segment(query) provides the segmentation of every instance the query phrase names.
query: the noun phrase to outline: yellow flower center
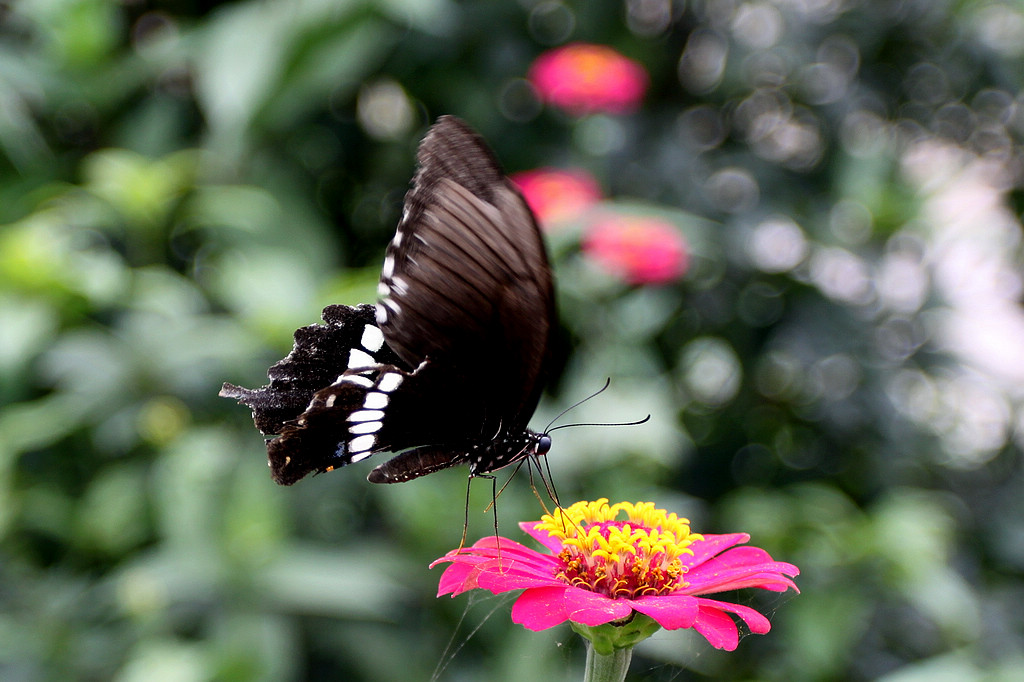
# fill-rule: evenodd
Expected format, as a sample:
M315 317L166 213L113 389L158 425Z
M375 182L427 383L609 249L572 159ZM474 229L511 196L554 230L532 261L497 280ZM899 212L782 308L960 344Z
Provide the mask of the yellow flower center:
M563 547L557 556L563 566L555 576L577 587L605 594L613 598L633 598L641 596L667 594L685 585L682 576L685 571L679 556L692 553L688 545L703 538L699 534L691 533L688 520L654 507L651 502L608 504L606 497L592 502L577 502L566 509L558 508L553 515L544 515L536 527L561 541ZM626 519L618 519L621 512L625 512Z

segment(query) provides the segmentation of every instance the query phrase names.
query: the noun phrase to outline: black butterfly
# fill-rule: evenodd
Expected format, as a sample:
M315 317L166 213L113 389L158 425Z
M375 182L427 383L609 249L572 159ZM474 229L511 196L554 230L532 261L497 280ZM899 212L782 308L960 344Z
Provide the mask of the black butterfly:
M401 482L464 463L476 477L548 451L551 437L527 429L545 380L555 313L552 278L539 227L523 198L507 178L483 141L462 120L444 115L431 128L418 149L419 168L406 198L402 218L384 259L376 306L329 306L322 313L324 324L297 329L292 353L269 369L270 384L254 391L225 383L220 394L250 406L259 431L278 436L267 443L273 480L289 486L311 472L326 472L384 451L401 453L373 469L367 479L376 483Z

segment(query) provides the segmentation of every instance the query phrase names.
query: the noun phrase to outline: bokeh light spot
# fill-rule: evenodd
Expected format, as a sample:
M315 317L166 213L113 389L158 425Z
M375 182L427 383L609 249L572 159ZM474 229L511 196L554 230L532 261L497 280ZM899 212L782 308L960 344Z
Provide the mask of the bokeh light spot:
M372 137L382 140L397 140L403 138L411 129L414 123L414 111L407 95L401 85L391 79L383 79L363 86L360 91L357 104L357 115L361 126Z
M678 70L680 83L693 93L704 93L713 90L721 81L724 73L729 50L727 41L714 31L699 29L690 35L679 61Z
M741 168L724 168L710 176L705 184L705 190L709 199L716 208L727 213L744 213L754 208L758 204L760 195L758 184L752 174Z
M645 37L654 37L667 30L673 18L673 0L626 0L626 13L627 26L633 33Z
M725 123L718 109L709 105L699 105L686 110L679 117L677 125L681 136L687 146L696 151L701 152L713 149L721 145L725 138L727 131Z
M845 249L834 247L819 248L812 256L810 263L810 276L814 284L828 297L849 304L866 304L872 300L873 293L867 265L862 259Z
M701 337L690 342L683 349L680 367L683 374L682 378L691 396L699 402L709 406L722 406L729 402L738 392L742 377L742 369L736 353L725 340L712 337Z
M772 4L768 2L748 2L743 4L736 10L731 23L731 30L733 35L739 42L752 49L765 49L773 46L781 38L784 28L784 22L778 9Z
M564 3L556 1L545 1L537 4L530 12L528 18L528 25L531 36L539 43L543 45L556 45L564 42L572 36L576 25L576 18L574 12Z
M809 251L809 245L802 229L790 219L783 217L775 217L761 223L753 229L747 242L747 253L756 267L764 272L779 273L791 270L801 263L806 257Z

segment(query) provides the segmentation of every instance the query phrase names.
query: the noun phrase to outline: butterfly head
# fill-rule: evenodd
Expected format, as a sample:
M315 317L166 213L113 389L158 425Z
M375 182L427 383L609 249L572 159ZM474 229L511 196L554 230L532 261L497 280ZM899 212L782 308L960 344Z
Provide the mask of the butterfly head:
M548 433L538 433L528 429L518 433L507 433L503 436L499 436L492 441L476 446L467 456L472 475L487 474L525 459L545 455L550 450L552 442Z
M532 447L532 454L538 456L547 454L551 447L552 443L551 437L546 433L542 433L540 434L530 434L535 437Z

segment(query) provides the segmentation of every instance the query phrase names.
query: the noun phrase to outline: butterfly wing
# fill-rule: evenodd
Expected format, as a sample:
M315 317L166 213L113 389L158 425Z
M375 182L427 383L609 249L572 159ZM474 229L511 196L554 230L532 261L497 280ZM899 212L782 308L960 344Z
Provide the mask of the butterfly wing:
M552 279L542 238L531 211L480 138L459 119L442 116L425 137L418 153L419 169L406 199L405 214L387 251L380 284L377 318L388 344L410 366L425 363L418 372L423 391L437 397L449 437L456 439L488 439L500 430L523 428L536 407L545 376L549 339L555 318Z
M293 350L267 372L271 383L258 389L248 389L225 383L220 392L221 397L234 398L252 409L254 423L263 434L278 436L268 442L268 460L275 482L288 485L313 472L324 471L369 455L375 449L364 445L390 444L384 440L388 433L379 434L382 402L389 393L397 389L407 368L401 360L384 342L383 336L375 321L375 308L371 305L349 306L333 305L323 309L323 323L300 328L295 332ZM349 446L354 440L357 446L355 451Z
M428 132L418 153L419 168L406 199L403 217L385 256L377 306L332 306L324 310L325 325L313 325L296 331L294 351L270 369L271 384L255 391L225 384L220 394L251 406L256 424L264 434L278 434L267 446L274 481L288 485L313 472L327 471L384 451L396 452L409 448L387 472L370 477L375 483L408 480L467 460L467 454L505 431L522 431L535 409L545 376L548 341L554 321L553 285L541 235L526 202L506 178L482 140L458 119L443 116Z
M252 408L255 426L264 434L280 434L285 423L292 421L306 409L315 393L333 382L349 368L350 362L357 365L402 363L396 354L384 344L375 320L374 306L365 304L354 307L335 305L329 306L321 312L324 323L303 327L295 331L293 349L285 358L271 366L268 372L271 384L258 389L248 389L225 383L220 392L221 397L235 398Z

